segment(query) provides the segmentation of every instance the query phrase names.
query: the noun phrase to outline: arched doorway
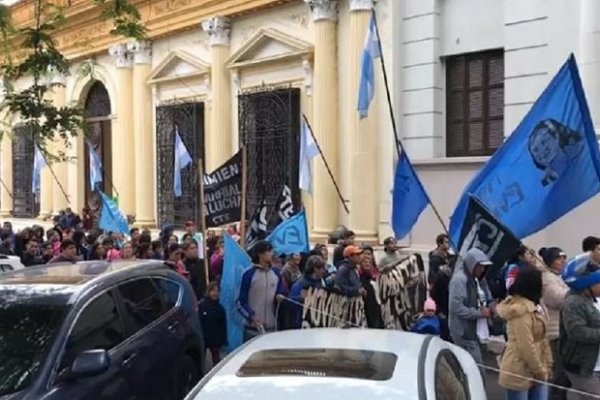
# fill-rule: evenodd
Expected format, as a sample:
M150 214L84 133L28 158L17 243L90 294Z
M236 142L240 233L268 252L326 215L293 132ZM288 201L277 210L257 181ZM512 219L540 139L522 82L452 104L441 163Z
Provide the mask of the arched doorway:
M90 128L89 135L86 139L89 144L99 157L102 163L102 181L97 187L109 196L113 197L112 168L111 155L112 151L111 134L111 106L108 92L103 84L99 81L95 81L92 85L87 95L85 102L85 107ZM89 149L86 143L84 146L84 167L85 203L90 207L93 214L99 213L101 203L98 194L93 191L90 184L90 164Z

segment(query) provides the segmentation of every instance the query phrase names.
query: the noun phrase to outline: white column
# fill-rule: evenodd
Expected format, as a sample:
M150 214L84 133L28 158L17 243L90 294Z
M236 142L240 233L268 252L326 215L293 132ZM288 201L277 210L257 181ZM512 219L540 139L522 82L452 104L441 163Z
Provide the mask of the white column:
M586 91L586 96L597 137L599 134L598 129L600 129L600 43L599 39L600 31L600 20L597 15L600 15L600 1L594 0L581 0L581 7L580 36L580 48L577 59L579 68L581 72L582 83Z
M133 108L132 97L133 93L132 78L133 56L127 49L127 45L122 43L112 46L109 50L109 54L113 57L117 71L117 84L119 96L115 100L117 104L117 116L113 122L112 137L112 148L113 184L119 195L119 208L127 215L135 215L135 178L134 149Z
M211 96L210 119L210 131L206 132L205 139L206 170L212 171L228 159L233 154L231 126L231 90L230 83L231 79L226 64L230 54L230 23L227 18L215 17L202 23L202 29L208 33L211 47Z
M314 55L313 98L312 126L315 136L332 171L337 180L339 179L338 160L339 155L338 146L339 140L338 117L338 84L337 51L337 27L338 5L337 0L305 0L311 9L314 31ZM324 238L335 229L338 223L338 210L340 206L339 198L321 157L315 157L313 164L313 204L312 208L313 222L313 230L312 234L316 239Z
M128 49L133 55L134 66L132 83L133 89L132 103L133 109L133 121L135 164L130 167L135 169L135 208L136 222L137 226L150 227L155 226L154 198L156 194L153 165L153 145L154 141L152 123L152 98L151 87L146 83L151 71L151 43L142 41L128 42Z

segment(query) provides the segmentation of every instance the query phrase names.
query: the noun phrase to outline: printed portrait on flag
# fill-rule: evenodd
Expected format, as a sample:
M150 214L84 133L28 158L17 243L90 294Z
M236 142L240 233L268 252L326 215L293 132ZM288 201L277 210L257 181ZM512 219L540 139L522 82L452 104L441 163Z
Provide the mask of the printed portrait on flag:
M545 186L557 180L565 171L571 162L581 154L584 148L583 137L579 132L573 130L553 119L547 119L537 124L529 138L528 148L534 163L538 168L545 173L541 182Z

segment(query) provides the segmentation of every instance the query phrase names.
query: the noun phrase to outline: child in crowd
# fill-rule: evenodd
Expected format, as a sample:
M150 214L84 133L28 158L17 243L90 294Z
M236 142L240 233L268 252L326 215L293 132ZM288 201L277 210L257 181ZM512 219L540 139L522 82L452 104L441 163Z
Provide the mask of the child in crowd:
M424 312L417 315L416 320L412 327L411 331L416 333L433 335L438 336L447 336L446 331L447 333L446 321L441 318L437 315L437 306L434 300L428 297L424 304Z
M228 344L227 337L226 315L225 310L219 302L219 287L217 282L212 282L207 285L207 295L199 302L199 315L202 325L205 344L206 348L210 351L213 366L217 364L221 360L220 353L220 348Z

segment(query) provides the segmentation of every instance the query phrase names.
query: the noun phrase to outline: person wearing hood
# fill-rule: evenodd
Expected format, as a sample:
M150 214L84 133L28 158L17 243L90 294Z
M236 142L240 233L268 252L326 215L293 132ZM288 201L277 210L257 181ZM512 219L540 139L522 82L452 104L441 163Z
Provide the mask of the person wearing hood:
M559 349L564 368L571 383L571 388L588 393L596 396L586 396L574 393L579 399L595 398L600 395L600 376L598 372L600 364L600 313L595 304L600 296L600 266L596 261L593 252L580 255L568 262L562 274L563 279L570 289L566 297L560 312L560 330Z
M566 265L566 253L557 247L540 248L539 254L544 262L545 266L541 266L543 287L542 294L542 300L548 311L547 331L546 335L549 341L554 362L554 367L552 373L552 383L558 386L565 387L571 386L569 380L562 366L559 350L559 332L560 310L568 292L569 288L560 276ZM553 387L550 390L550 398L554 400L566 400L566 393L564 390Z
M509 290L509 295L497 308L498 315L507 322L507 331L508 341L500 363L499 385L507 391L507 400L518 400L522 399L539 400L548 400L548 386L538 381L547 381L551 374L553 361L549 343L546 336L547 330L547 310L541 305L542 289L542 272L534 267L523 267L516 276Z
M450 334L454 343L471 354L478 364L483 364L481 345L489 339L489 331L488 320L492 315L495 304L484 279L487 268L493 264L484 252L476 248L472 248L466 253L463 263L457 265L449 285L449 326ZM482 370L482 377L485 381L485 374Z

